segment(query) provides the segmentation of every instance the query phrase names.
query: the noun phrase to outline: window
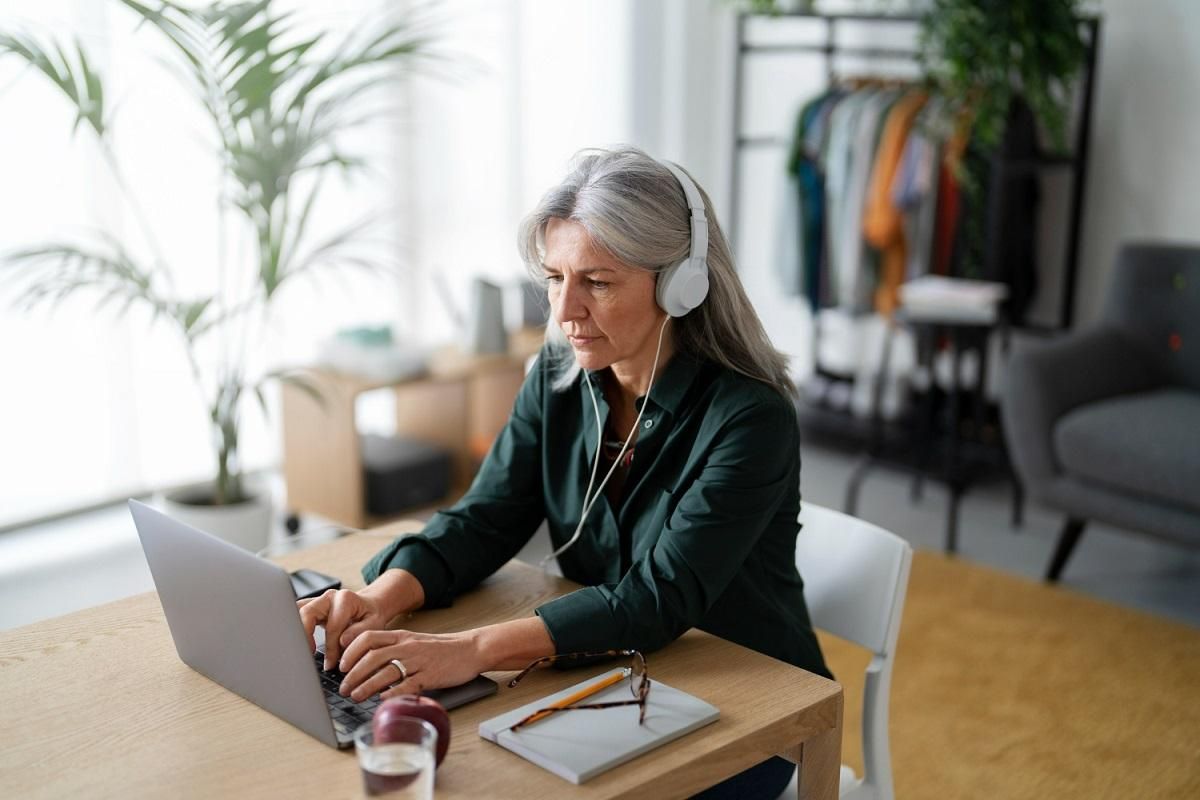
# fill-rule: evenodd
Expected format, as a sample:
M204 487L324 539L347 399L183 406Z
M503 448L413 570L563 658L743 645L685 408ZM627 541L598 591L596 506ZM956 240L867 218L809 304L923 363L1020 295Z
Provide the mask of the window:
M629 5L591 0L541 4L532 0L455 0L435 5L439 48L450 57L428 75L395 79L402 114L363 133L359 144L373 156L376 180L358 179L325 196L318 223L328 233L371 209L385 211L384 234L401 269L391 280L363 276L288 289L263 352L253 355L264 366L307 363L321 340L347 325L390 324L404 337L441 343L457 335L433 281L438 274L463 307L469 282L476 274L509 284L524 275L514 247L517 220L561 174L570 155L581 147L629 140ZM55 312L14 310L0 289L0 454L0 525L205 477L214 471L203 407L174 334L135 314L120 318L92 311L93 300L81 296ZM134 17L117 3L24 1L9 16L39 31L76 32L107 76L116 101L117 156L180 286L201 290L215 279L217 256L216 166L201 137L204 121L191 99L157 61L167 47L149 30L134 33ZM72 117L66 101L11 58L0 59L0 113L6 121L0 165L7 191L0 193L0 252L59 237L98 225L125 240L137 241L137 215L119 202L119 193L84 129L70 136ZM275 423L247 405L242 454L248 468L271 467L278 459ZM379 5L366 0L333 9L313 0L285 3L324 25L350 24Z

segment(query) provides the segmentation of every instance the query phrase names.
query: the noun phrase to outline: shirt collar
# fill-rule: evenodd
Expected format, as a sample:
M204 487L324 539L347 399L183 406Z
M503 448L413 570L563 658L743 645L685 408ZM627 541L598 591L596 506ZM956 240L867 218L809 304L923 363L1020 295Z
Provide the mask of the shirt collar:
M698 358L688 353L677 351L666 365L656 377L650 390L652 403L675 416L684 397L691 386L700 370L702 363ZM605 408L603 396L599 389L603 384L606 368L601 370L587 371L593 385L597 390L597 401ZM585 401L590 405L590 401L585 397Z

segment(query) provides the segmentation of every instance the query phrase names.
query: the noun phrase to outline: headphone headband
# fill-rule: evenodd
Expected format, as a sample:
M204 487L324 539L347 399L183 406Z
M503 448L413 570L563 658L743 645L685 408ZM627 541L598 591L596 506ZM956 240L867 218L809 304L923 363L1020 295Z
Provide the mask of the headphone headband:
M675 164L665 160L660 162L676 177L684 192L691 214L691 242L690 259L706 259L708 243L708 226L704 203L699 191L695 184L682 169Z
M709 287L707 259L708 241L708 225L704 202L697 186L679 166L665 160L659 162L673 174L682 188L690 211L690 250L688 258L668 268L659 276L656 292L657 303L671 316L676 317L683 316L703 302Z

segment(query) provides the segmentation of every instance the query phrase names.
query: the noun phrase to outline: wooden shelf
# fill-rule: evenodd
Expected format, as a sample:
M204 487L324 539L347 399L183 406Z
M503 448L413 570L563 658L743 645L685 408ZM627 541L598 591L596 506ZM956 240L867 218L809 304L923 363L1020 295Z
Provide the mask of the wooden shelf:
M471 482L478 451L489 444L505 425L523 379L525 361L541 347L540 329L514 334L508 354L466 355L449 346L436 352L424 373L394 381L371 380L316 367L304 372L322 396L320 401L295 386L284 384L282 392L283 462L289 512L300 514L313 513L358 530L382 521L367 516L360 440L355 417L356 399L365 392L387 388L395 394L396 434L446 448L454 457L452 482L458 493L446 498L455 501Z

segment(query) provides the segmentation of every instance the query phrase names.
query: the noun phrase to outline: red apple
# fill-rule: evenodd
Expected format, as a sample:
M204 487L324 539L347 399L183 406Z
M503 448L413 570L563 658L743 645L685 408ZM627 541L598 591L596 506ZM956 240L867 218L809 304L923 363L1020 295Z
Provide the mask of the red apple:
M382 744L401 740L399 736L389 730L392 721L400 717L414 717L429 722L437 730L436 756L436 766L440 766L448 750L451 734L451 725L447 710L437 701L424 696L412 694L405 694L391 697L378 706L373 716L372 725L375 741Z

